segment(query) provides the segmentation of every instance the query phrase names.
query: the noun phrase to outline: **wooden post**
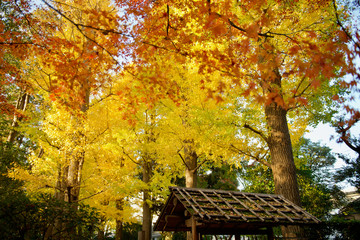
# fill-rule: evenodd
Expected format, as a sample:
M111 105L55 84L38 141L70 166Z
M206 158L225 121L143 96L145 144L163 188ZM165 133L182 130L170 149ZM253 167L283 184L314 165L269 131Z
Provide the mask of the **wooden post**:
M199 240L197 231L196 226L196 220L193 216L192 219L192 240Z

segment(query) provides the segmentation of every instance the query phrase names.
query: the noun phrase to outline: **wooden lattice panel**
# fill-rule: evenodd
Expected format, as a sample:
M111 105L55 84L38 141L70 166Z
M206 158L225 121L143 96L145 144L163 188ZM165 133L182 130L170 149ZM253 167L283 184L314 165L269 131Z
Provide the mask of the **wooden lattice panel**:
M195 218L199 228L214 230L218 227L231 229L236 228L241 228L248 229L253 227L256 228L294 224L295 225L320 223L319 220L298 206L289 201L280 195L252 193L229 191L206 189L170 187L171 194L155 226L159 230L186 230L190 226L186 223L187 219Z

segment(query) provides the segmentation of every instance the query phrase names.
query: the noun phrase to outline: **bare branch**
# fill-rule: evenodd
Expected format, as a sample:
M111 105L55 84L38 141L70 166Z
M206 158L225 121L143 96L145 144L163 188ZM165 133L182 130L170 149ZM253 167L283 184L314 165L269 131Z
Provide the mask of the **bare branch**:
M170 24L170 15L169 17L170 13L169 6L167 3L167 19L166 34L167 38L168 36Z
M233 27L241 31L246 33L247 31L245 29L238 26L233 22L229 19L228 20L229 24ZM274 38L274 36L270 35L267 33L258 33L259 36L265 37ZM274 33L270 33L273 34L275 35ZM276 35L280 35L278 34L276 34Z
M339 124L337 127L337 133L341 134L340 140L344 142L349 148L359 154L360 154L360 146L357 146L350 142L351 138L349 141L349 136L348 132L353 125L353 124L350 124L346 127L343 126ZM359 121L359 119L357 119L354 124Z
M45 137L44 140L45 138L45 140L50 146L55 148L59 150L62 148L58 146L57 146L52 143Z

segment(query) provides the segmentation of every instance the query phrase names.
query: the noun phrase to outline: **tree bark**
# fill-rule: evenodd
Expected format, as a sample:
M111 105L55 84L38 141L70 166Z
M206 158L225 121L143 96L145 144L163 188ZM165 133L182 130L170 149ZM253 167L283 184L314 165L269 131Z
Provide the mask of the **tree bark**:
M286 116L286 111L275 103L271 103L265 107L267 123L270 130L270 134L268 138L268 145L270 150L271 160L271 169L272 169L275 187L275 193L282 195L286 198L301 207L301 202L296 174L296 169L293 157L291 141ZM300 237L304 234L299 226L289 226L287 227L281 227L283 236L289 238Z
M273 175L275 188L275 193L282 195L287 199L301 207L301 200L297 181L296 172L289 129L286 114L287 116L287 111L284 107L280 105L274 100L269 104L265 104L265 114L268 131L267 142L270 151L271 161L271 167ZM278 90L281 89L281 77L277 70L273 72L277 77L270 83L271 87L265 89L265 93L275 93L282 97ZM301 228L297 226L291 226L287 227L282 227L282 230L284 237L302 237L303 233Z
M280 194L287 198L287 199L300 206L301 204L296 174L296 170L292 150L291 140L286 117L286 110L274 103L265 106L266 121L269 128L268 145L270 150L271 160L271 167L273 174L276 194Z
M197 186L197 161L198 157L196 152L193 146L193 141L191 140L185 142L184 153L184 158L186 166L185 173L185 177L186 187L192 188L196 188Z
M116 227L115 240L122 240L123 238L123 223L121 219L119 218L117 218L116 221ZM123 199L121 198L116 200L116 208L119 210L123 210Z
M148 203L148 200L150 200L150 195L148 190L144 190L143 193L143 215L142 230L144 233L144 239L142 240L151 240L152 220L151 208L150 207ZM143 182L147 184L150 182L151 174L151 163L144 161L143 168Z
M186 169L185 170L185 186L190 188L194 188L197 187L197 162L198 158L195 147L194 146L194 139L189 138L191 139L184 139L183 141L184 153L184 157L180 156L182 159ZM189 111L189 107L187 103L186 103L184 107L183 112L181 116L182 123L185 128L186 129L191 127L188 121L189 121L190 117L188 111ZM183 96L183 98L187 100L187 96Z
M186 142L185 140L184 155L184 159L186 167L185 172L185 181L186 187L191 188L196 188L197 186L197 161L198 157L193 145L193 140L187 140ZM193 240L193 228L192 231L188 231L187 234L187 240Z
M15 112L13 118L13 119L7 140L8 143L13 143L15 140L17 133L18 133L15 128L18 127L20 121L21 121L23 117L21 114L20 116L18 112ZM22 89L17 100L16 109L16 110L25 111L28 103L29 103L29 101L30 95L24 91Z

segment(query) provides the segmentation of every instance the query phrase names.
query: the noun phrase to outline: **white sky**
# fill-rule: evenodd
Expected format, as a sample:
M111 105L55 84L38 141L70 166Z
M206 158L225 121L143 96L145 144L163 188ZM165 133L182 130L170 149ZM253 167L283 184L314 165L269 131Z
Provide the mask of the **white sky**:
M327 124L319 124L315 129L313 128L309 129L309 132L305 134L305 137L309 139L314 142L320 142L322 146L323 145L329 146L330 150L331 148L333 153L340 153L356 157L356 155L354 151L353 151L349 148L343 143L337 143L337 137L340 135L336 134L335 129ZM342 166L342 163L343 162L339 161L335 164L335 168L338 168Z
M319 142L323 145L325 145L332 149L332 154L340 153L356 158L358 155L343 143L337 143L336 140L338 135L336 134L335 129L327 124L320 124L315 128L309 129L309 132L305 134L305 137L309 139L314 142ZM356 137L360 135L360 128L359 123L352 131L352 135ZM338 161L334 165L334 170L341 168L345 163L337 157ZM341 184L344 191L353 191L356 189L347 184Z

